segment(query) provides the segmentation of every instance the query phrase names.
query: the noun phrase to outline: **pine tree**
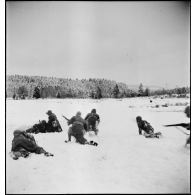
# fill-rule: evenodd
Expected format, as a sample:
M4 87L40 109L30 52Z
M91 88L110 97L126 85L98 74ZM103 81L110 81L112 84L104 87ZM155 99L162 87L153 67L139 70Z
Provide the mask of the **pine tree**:
M138 92L140 96L143 96L144 92L143 88L143 84L141 83L140 83Z
M149 88L146 88L144 92L145 97L146 96L150 96L150 92Z
M120 91L119 90L118 85L116 84L113 90L113 92L114 98L118 98L119 96Z
M59 91L58 91L56 95L57 98L61 98L61 95Z
M14 100L16 98L16 94L15 91L12 97Z
M102 93L100 87L98 85L96 93L97 100L98 99L102 98Z
M40 91L39 87L35 87L34 90L33 94L33 98L36 98L37 99L41 97L40 95Z
M90 94L90 96L92 99L95 98L95 93L93 89Z
M26 87L24 86L20 86L18 89L17 93L19 97L19 98L24 99L26 99L24 98L28 96L28 92Z

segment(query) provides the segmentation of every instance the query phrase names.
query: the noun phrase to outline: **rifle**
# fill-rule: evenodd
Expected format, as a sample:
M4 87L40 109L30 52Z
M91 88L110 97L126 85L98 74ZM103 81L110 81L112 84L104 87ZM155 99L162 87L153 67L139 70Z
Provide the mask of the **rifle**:
M186 128L188 130L190 130L190 123L181 123L177 124L165 125L164 124L165 127L176 126L176 127L179 126Z
M70 119L66 118L63 114L62 117L65 118L69 123Z

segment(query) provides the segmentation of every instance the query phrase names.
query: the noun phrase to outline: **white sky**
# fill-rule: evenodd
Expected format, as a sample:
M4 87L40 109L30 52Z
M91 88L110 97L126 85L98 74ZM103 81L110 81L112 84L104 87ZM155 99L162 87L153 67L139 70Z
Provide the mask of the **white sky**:
M6 23L7 31L6 37L7 39L7 74L35 75L61 77L66 78L104 78L124 82L128 84L138 84L141 82L145 85L155 85L165 87L185 86L190 85L190 7L189 3L180 1L138 2L134 1L124 2L53 2L41 1L27 2L6 2L7 11Z

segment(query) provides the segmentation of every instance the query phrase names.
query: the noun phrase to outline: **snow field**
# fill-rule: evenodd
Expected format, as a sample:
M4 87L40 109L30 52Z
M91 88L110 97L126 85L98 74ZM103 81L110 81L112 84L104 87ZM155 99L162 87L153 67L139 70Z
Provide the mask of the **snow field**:
M6 127L6 187L7 193L97 193L190 193L190 148L183 147L188 136L184 134L175 127L164 128L163 125L177 123L190 122L183 112L185 106L174 106L176 102L185 103L189 103L190 99L155 99L151 104L148 98L133 98L129 99L104 99L100 100L78 99L22 100L7 100ZM38 144L43 147L46 151L53 153L55 157L46 157L42 155L31 154L27 159L21 158L16 161L10 158L9 153L11 149L11 142L13 138L13 131L16 129L26 129L41 120L47 120L46 111L50 109L56 114L63 129L63 133L33 134ZM63 142L67 137L67 133L68 127L65 119L61 117L62 114L69 118L80 110L84 118L92 108L96 108L101 120L99 127L99 132L98 136L90 134L85 135L88 140L93 140L98 142L98 147L76 144L74 140L70 143ZM160 139L148 139L138 135L138 130L135 118L140 115L154 127L155 131L161 131L163 135ZM155 104L162 105L166 103L170 104L173 106L155 108Z

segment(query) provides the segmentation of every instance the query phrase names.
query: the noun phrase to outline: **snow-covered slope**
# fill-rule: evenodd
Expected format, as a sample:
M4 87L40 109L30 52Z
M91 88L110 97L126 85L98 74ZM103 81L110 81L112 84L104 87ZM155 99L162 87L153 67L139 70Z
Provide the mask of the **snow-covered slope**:
M185 193L190 192L190 147L184 148L185 141L188 136L181 132L182 128L171 127L167 128L162 126L165 124L189 122L183 111L186 106L174 106L179 102L183 104L189 104L189 99L155 99L151 104L148 98L133 98L129 99L105 99L99 100L77 99L29 100L7 100L6 126L6 187L7 193L96 193ZM36 134L34 136L40 146L44 147L44 149L54 154L54 157L46 157L42 155L31 154L27 159L21 158L15 161L9 156L14 129L25 129L42 119L47 120L47 116L45 113L50 108L57 116L63 129L63 133ZM96 108L101 120L98 136L86 134L86 138L90 140L94 140L99 143L98 147L86 145L81 145L73 142L65 144L64 141L67 137L67 131L68 127L65 120L60 116L63 114L69 118L75 114L79 109L82 113L83 118L92 108ZM148 139L138 135L138 131L135 118L138 114L150 123L154 127L155 131L161 131L163 135L160 139ZM166 102L169 106L167 107L162 107ZM158 109L154 105L159 105Z

